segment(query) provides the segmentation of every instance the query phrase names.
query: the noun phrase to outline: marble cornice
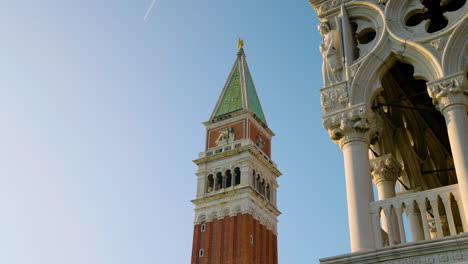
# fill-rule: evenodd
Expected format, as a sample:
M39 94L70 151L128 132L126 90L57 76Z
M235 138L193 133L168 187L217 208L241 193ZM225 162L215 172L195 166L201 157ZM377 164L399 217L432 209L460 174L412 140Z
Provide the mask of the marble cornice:
M217 154L193 160L194 163L199 166L204 163L221 159L240 153L248 151L254 155L265 166L277 177L281 176L282 174L276 167L276 165L269 162L257 148L250 144L244 146L227 151L222 152Z

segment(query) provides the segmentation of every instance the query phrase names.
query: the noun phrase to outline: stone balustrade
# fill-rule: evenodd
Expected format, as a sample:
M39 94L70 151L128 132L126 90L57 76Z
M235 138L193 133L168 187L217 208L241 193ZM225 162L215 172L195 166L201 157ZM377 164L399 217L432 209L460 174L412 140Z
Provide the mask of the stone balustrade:
M456 235L467 231L468 229L463 213L463 205L460 196L458 184L442 187L419 192L405 193L401 193L395 197L369 203L372 221L374 237L376 248L379 248L412 242L439 238ZM382 223L388 223L383 226Z
M252 140L248 139L242 139L240 140L236 140L231 143L211 148L204 152L200 152L198 155L199 158L202 158L211 156L228 151L245 146L250 145L257 149L262 156L271 164L276 168L277 164L257 146Z

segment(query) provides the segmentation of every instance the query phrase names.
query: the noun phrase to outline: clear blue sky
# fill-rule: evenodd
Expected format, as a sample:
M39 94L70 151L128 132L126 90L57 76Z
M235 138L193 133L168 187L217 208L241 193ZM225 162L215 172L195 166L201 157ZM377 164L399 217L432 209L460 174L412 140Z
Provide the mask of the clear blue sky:
M317 20L315 13L306 0L246 0L230 1L208 0L158 0L147 21L142 20L151 0L71 0L13 1L1 0L0 8L0 124L0 263L17 264L155 264L184 264L190 261L194 214L191 202L196 192L196 167L192 162L204 148L205 128L201 123L208 119L236 56L237 37L244 38L247 58L269 126L277 135L273 140L272 157L284 175L279 178L278 203L282 214L279 219L279 263L317 263L319 258L349 252L342 154L322 127L319 90L321 86L321 56L318 50L321 37L316 30Z

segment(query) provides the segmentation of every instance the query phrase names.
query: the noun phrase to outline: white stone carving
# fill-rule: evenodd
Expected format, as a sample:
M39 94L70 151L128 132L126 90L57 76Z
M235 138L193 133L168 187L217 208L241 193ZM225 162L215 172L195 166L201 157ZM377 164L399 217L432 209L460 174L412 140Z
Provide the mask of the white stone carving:
M347 142L358 141L372 144L381 134L379 120L368 106L374 102L376 94L382 91L382 76L397 60L414 66L414 79L427 81L428 91L438 109L443 113L446 120L452 155L455 159L454 165L460 190L438 189L417 192L410 197L403 194L377 202L373 217L391 213L400 217L387 222L401 222L401 215L404 211L415 219L416 210L408 210L416 201L419 205L414 208L424 208L425 199L429 199L433 209L432 214L437 215L437 199L441 198L446 210L445 215L423 218L425 229L418 229L422 237L411 234L412 240L416 243L406 243L401 223L391 231L385 230L387 238L380 238L380 248L385 239L394 243L390 249L381 248L377 251L369 250L368 254L362 252L321 260L322 263L344 264L361 263L409 264L426 263L468 263L468 235L457 235L460 226L453 227L452 212L447 212L450 202L449 196L453 194L460 208L464 231L467 227L468 211L462 207L468 203L466 157L468 143L466 135L468 102L468 86L466 73L468 40L468 4L454 11L442 13L449 22L445 27L429 34L427 28L431 21L424 18L417 26L406 25L407 19L415 14L427 12L426 7L421 0L387 0L341 1L341 7L347 10L358 39L370 30L376 30L375 38L369 42L365 41L372 38L372 34L363 39L362 43L358 43L359 55L351 65L343 64L341 80L346 80L348 86L340 86L340 82L336 82L336 76L330 75L330 64L324 48L328 45L325 38L330 31L339 31L339 23L340 11L333 0L308 0L318 12L320 21L331 21L331 27L323 27L324 37L321 47L321 51L324 58L323 75L325 86L321 91L321 104L325 114L323 124L330 134L330 138L341 146L345 155L345 176L348 169L346 163L352 163L363 170L356 169L351 172L363 178L369 178L366 155L367 145L354 142L346 146ZM402 174L402 169L395 160L388 163L383 159L370 161L375 183L385 182L394 191L394 182L398 176L408 177L409 167ZM350 216L363 214L351 207ZM350 231L351 242L353 242L353 231L360 229L353 226ZM380 234L383 226L379 226L371 233ZM342 55L341 44L336 44L334 48ZM402 165L401 154L393 153ZM372 219L374 227L382 219ZM364 145L361 151L354 151L359 145ZM376 153L390 153L379 148ZM441 0L442 7L451 1ZM436 251L437 243L445 245ZM392 137L391 131L386 130L386 136ZM437 237L437 241L432 244L432 237ZM448 232L451 237L442 236ZM364 204L368 201L358 200Z
M218 146L227 144L232 142L235 141L235 137L234 130L232 127L227 127L229 128L222 129L220 134L216 140L215 142Z
M319 260L321 264L360 264L364 263L371 264L463 264L468 263L468 234L459 235L458 241L451 239L445 239L437 241L428 241L423 243L408 245L404 251L401 246L385 249L381 249L378 251L373 251L363 252L359 254L350 254L327 258Z
M341 75L343 67L340 54L338 49L337 42L338 42L335 38L335 32L331 28L329 22L321 22L318 26L318 30L323 37L324 37L322 42L320 45L320 51L323 57L322 72L323 81L325 86L332 85L341 81L342 77Z
M351 141L363 141L372 144L376 142L382 130L382 127L379 120L370 108L364 105L359 105L325 118L323 122L323 127L328 130L331 139L341 146Z
M277 223L276 214L266 207L262 206L261 204L260 198L251 197L248 193L242 193L237 195L223 198L224 199L217 200L210 203L208 202L200 203L195 210L195 224L198 224L224 218L228 216L234 216L239 213L246 214L250 214L263 225L268 229L276 233ZM235 208L232 211L231 208Z
M328 87L321 90L321 101L322 109L324 113L328 113L343 109L347 107L349 101L347 88L345 82L344 82Z
M439 52L443 50L445 42L444 44L444 42L442 38L437 38L439 39L432 40L430 43L433 48L437 51Z
M395 183L397 179L400 175L402 170L401 165L390 153L381 157L373 158L375 159L370 160L371 169L371 173L373 177L374 181L376 185L383 181L389 181Z
M429 96L433 99L433 104L441 111L448 106L454 104L463 104L468 106L468 90L467 85L463 85L464 79L465 79L464 72L461 72L454 75L448 76L439 80L427 84Z

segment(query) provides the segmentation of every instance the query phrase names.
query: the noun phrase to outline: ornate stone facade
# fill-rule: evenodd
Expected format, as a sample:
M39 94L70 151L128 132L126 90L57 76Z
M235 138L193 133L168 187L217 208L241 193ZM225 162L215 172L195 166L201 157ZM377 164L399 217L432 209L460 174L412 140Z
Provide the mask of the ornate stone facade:
M447 107L454 104L459 104L464 105L468 107L468 85L466 81L466 75L463 71L455 74L445 77L435 81L428 84L428 92L432 99L433 97L433 103L441 112Z
M377 186L380 182L387 181L395 183L397 179L401 176L402 169L400 163L390 155L388 154L381 157L375 158L370 161L371 169L371 173L373 177L375 183Z
M320 89L324 128L328 131L330 137L343 150L351 246L352 254L324 259L321 263L468 263L466 252L468 237L459 235L468 230L468 128L468 5L467 1L451 0L428 1L414 0L308 0L319 16L319 32L324 36L320 48L323 58L323 75L324 87ZM379 202L372 201L372 177L378 190ZM409 227L403 225L403 212L407 213ZM458 238L463 240L463 246L457 249ZM413 236L409 242L405 235L409 231ZM439 251L430 249L442 245Z
M373 144L377 140L382 129L377 118L367 106L363 105L358 105L356 106L324 117L323 126L329 133L331 139L341 146L352 141L361 141Z
M439 264L447 264L452 263L461 264L468 263L468 235L460 235L453 239L444 239L435 243L421 242L405 247L399 246L381 250L354 254L343 255L329 258L321 259L321 264L360 264L364 263L371 264Z

